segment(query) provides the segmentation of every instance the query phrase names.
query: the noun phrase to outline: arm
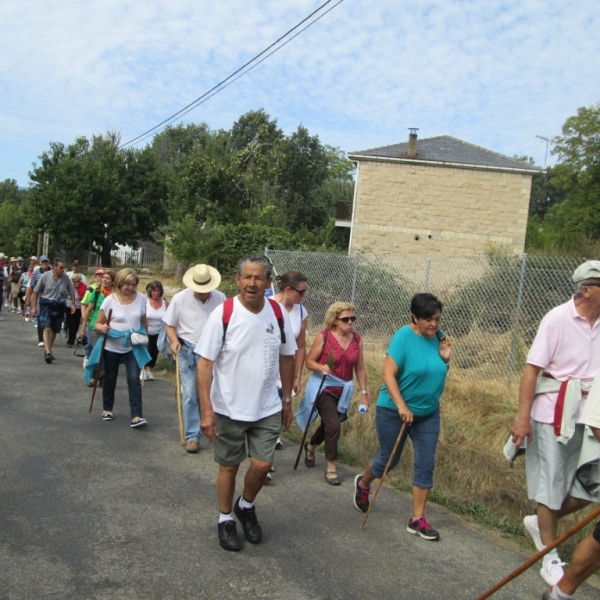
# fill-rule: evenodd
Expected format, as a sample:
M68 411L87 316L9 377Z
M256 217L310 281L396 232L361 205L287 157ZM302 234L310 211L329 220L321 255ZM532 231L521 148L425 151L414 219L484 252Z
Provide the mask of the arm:
M177 337L177 332L176 328L165 323L165 333L170 343L170 348L172 353L176 355L180 352L181 345Z
M279 361L280 375L282 383L282 392L284 401L282 403L282 425L285 431L287 430L291 424L293 419L291 400L291 394L294 377L295 359L294 355L279 355Z
M383 374L382 376L388 392L394 403L397 407L402 421L411 424L413 421L413 415L406 405L402 397L397 380L397 375L399 371L399 367L389 354L386 354L383 369Z
M30 295L30 316L35 317L37 312L37 308L38 294L34 291L32 291ZM32 288L28 288L28 293L29 291Z
M107 323L107 319L104 310L100 309L98 317L95 324L94 329L104 334L108 334L110 328Z
M196 382L200 405L201 420L200 425L202 433L212 442L214 436L218 435L216 424L215 415L210 398L210 394L212 379L212 371L214 362L201 357L197 364L197 371Z
M542 369L541 368L530 364L526 364L521 380L519 394L519 406L517 416L511 430L513 442L519 446L526 437L529 443L532 437L530 419L538 375Z
M361 391L361 395L360 402L368 407L369 403L369 400L367 382L367 371L364 363L364 359L362 339L359 344L360 348L359 358L355 366L355 372Z
M322 354L324 343L323 335L319 333L314 340L305 362L308 370L326 375L330 375L330 370L327 364L319 364L317 361Z
M306 354L306 337L307 317L302 322L300 333L296 339L297 347L295 358L293 386L292 388L294 393L298 393L300 389L300 382Z

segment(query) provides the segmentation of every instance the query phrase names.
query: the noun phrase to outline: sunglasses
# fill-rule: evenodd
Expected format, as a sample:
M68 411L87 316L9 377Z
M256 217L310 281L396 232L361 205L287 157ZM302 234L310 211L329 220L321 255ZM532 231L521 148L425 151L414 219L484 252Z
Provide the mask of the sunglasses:
M351 322L353 323L356 321L357 317L355 316L352 316L348 317L338 317L338 321L339 320L345 323Z
M307 288L302 290L298 290L298 289L292 287L291 289L296 292L302 296L307 292Z

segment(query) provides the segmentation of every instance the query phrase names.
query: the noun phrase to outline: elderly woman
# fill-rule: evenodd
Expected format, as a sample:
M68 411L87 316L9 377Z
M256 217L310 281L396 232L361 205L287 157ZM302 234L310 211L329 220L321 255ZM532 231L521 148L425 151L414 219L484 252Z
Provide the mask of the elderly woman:
M72 348L76 339L82 315L81 302L87 290L87 285L82 281L82 277L80 273L74 273L71 278L75 291L75 312L71 313L71 298L67 298L66 306L67 310L65 311L66 321L65 327L68 333L67 346L68 348Z
M154 380L154 376L152 370L155 366L159 354L158 343L159 334L162 326L162 319L165 314L167 306L167 302L163 297L164 293L164 289L161 281L153 281L146 286L146 290L148 297L148 304L146 314L148 325L148 350L151 356L151 360L142 371L140 375L141 380Z
M112 422L116 383L120 364L124 363L126 369L132 428L142 428L148 424L142 413L142 392L139 372L149 360L150 356L144 344L137 344L134 333L146 333L148 325L146 315L147 305L146 296L135 291L140 279L133 269L127 268L120 271L116 276L112 294L103 300L95 325L95 329L106 336L104 355L103 412L101 419ZM98 363L102 343L97 343L87 366L88 370ZM108 324L108 317L110 312L111 318Z
M407 524L407 532L430 541L439 541L439 532L432 528L425 516L425 507L429 493L433 486L433 475L436 449L440 430L440 398L444 388L451 352L450 345L439 329L442 304L434 295L421 293L413 297L411 303L411 323L400 328L393 336L386 354L383 370L383 381L377 403L376 414L376 428L380 449L379 454L368 466L364 473L356 476L355 483L354 504L358 511L367 512L369 505L369 494L371 483L382 476L404 422L408 425L405 431L411 439L414 451L414 473L412 483L413 513ZM396 466L400 458L407 436L405 432L391 463L390 469Z
M317 410L321 418L321 423L310 440L305 445L305 465L309 468L315 467L315 450L324 441L327 466L324 476L327 483L331 485L340 485L341 481L337 474L336 465L338 445L342 421L346 419L346 415L353 392L353 377L355 373L361 390L361 403L368 405L367 374L364 363L361 336L354 331L355 307L351 304L343 302L336 302L328 308L325 318L325 329L316 336L306 359L306 367L313 372L305 391L305 395L296 416L301 428L307 419L307 411L311 407L323 377L325 386L316 401Z

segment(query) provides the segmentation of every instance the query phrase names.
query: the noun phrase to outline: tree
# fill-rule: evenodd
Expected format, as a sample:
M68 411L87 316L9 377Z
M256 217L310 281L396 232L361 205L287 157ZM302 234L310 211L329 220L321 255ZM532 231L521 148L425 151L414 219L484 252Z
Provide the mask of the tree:
M7 254L15 255L32 253L35 249L35 229L31 226L28 216L28 192L19 188L16 181L12 179L7 179L0 183L0 250Z
M119 134L109 133L105 136L93 136L92 140L82 137L66 148L62 143L50 143L50 150L39 156L41 163L29 174L33 184L31 194L36 224L49 234L53 246L68 249L92 248L101 255L103 264L110 264L110 254L118 244L136 247L141 240L153 240L156 229L166 221L166 190L165 179L152 148L119 150Z

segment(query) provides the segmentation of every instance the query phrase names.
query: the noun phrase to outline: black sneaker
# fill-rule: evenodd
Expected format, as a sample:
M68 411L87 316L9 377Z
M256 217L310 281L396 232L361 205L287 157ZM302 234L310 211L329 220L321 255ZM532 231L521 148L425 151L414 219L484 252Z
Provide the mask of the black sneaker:
M419 536L424 539L430 541L440 541L440 536L439 532L432 528L424 515L417 519L410 518L407 528L407 532Z
M236 524L234 520L228 520L218 524L218 537L220 545L223 548L230 551L239 551L241 548L241 543L237 533Z
M363 477L364 476L360 474L355 477L354 482L354 504L356 509L364 513L368 511L370 503L369 502L369 498L370 490L362 488L359 484Z
M239 503L241 495L234 504L234 513L242 525L246 538L250 543L257 544L261 542L262 538L262 532L260 524L259 524L256 516L255 507L248 509L244 509L240 508Z
M45 362L49 364L51 364L53 359L53 357L51 353L50 352L46 352L45 355Z

